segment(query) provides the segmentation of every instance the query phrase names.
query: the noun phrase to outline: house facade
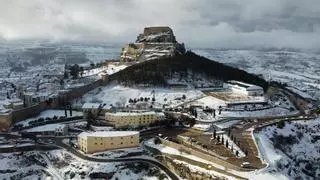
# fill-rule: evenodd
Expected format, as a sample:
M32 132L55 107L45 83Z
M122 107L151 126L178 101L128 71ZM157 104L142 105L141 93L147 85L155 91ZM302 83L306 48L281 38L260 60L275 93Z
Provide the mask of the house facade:
M139 145L139 132L137 131L99 131L95 132L91 132L93 133L85 132L84 132L78 135L78 144L81 151L88 154L105 151L110 150L126 148L138 147Z
M135 127L140 126L144 126L149 125L155 122L156 121L164 119L164 114L162 113L156 113L152 111L150 112L122 112L110 113L106 113L105 117L108 124L112 125L117 128L125 127L130 126Z

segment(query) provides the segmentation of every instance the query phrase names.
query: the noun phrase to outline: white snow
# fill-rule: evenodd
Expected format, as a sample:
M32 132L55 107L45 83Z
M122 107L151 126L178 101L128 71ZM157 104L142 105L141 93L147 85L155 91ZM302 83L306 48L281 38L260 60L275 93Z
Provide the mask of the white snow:
M40 118L44 118L48 117L53 118L55 116L59 117L60 116L65 116L65 111L63 110L46 110L39 113L41 114L35 117L31 118L28 118L28 119L15 123L17 124L21 124L25 126L28 126L28 123L31 121L36 120ZM77 111L72 111L72 115L75 116L82 116L83 114L83 112ZM70 116L69 111L67 111L68 117Z
M25 130L28 132L41 132L56 131L58 129L62 129L66 127L66 125L64 124L49 124L41 126L40 126Z
M128 136L132 136L137 135L140 133L137 131L98 131L94 132L83 132L78 135L80 137L86 138L87 137L111 137Z
M313 137L319 135L320 125L320 119L305 121L294 121L290 123L286 122L285 126L281 129L275 126L271 126L264 128L261 132L254 134L261 153L262 158L268 163L268 167L260 171L251 174L251 179L261 178L278 179L310 179L310 176L304 173L301 169L305 168L306 162L311 164L316 171L320 173L320 167L316 159L320 157L320 145L316 142L312 142ZM275 147L275 142L282 138L282 137L286 137L294 141L291 144L288 140ZM278 146L283 147L283 149L277 149ZM290 166L290 164L294 164L296 163L298 164L294 166Z
M153 90L155 93L155 101L152 107L162 108L163 104L167 104L170 106L177 106L190 101L194 100L203 96L202 92L194 89L184 90L174 90L163 88L148 88L130 87L126 87L119 85L112 84L114 85L107 85L109 86L102 87L102 91L95 94L93 94L90 92L83 97L84 101L87 102L102 103L111 104L115 106L122 106L129 105L129 99L137 99L141 97L145 98L146 97L151 99L147 102L151 105L151 100L153 97ZM181 98L184 94L186 96L186 100L181 100ZM177 100L178 97L180 100Z

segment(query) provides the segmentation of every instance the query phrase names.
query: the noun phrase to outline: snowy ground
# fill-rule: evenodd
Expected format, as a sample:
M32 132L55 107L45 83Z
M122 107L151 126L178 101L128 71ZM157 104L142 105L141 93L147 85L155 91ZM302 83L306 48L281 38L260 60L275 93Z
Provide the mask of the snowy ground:
M17 124L22 124L24 126L28 126L28 123L31 121L36 120L40 118L47 118L45 117L53 118L55 116L59 117L62 116L64 117L65 115L65 111L63 110L44 110L46 111L42 111L38 116L30 118L27 119L16 123ZM75 116L82 116L83 114L83 112L76 111L72 111L72 115ZM70 116L69 111L67 111L68 117Z
M110 64L110 65L92 69L91 70L87 70L83 72L83 77L92 76L98 75L103 72L109 75L117 72L126 68L128 66L124 65L120 65Z
M167 154L171 154L181 156L192 160L197 161L211 165L216 168L220 169L225 170L230 173L246 178L248 175L248 173L246 172L241 172L229 169L226 169L225 167L210 161L200 158L196 156L192 155L186 153L170 147L160 144L155 144L154 142L154 138L144 142L146 146L148 146L157 149L163 153ZM210 173L215 174L219 177L219 176L228 178L230 176L224 176L226 175L220 176L223 174L217 173L214 171L210 170Z
M139 147L137 148L130 148L114 150L103 152L95 153L89 156L94 156L94 157L110 159L111 158L118 158L130 155L131 154L142 154L144 151L145 150Z
M262 158L269 164L269 167L261 171L252 174L252 179L262 178L265 179L320 179L320 166L319 162L320 152L319 134L320 128L320 118L309 121L295 121L288 124L288 121L282 129L276 127L276 125L265 128L260 132L255 135L258 143Z
M120 179L129 179L136 180L140 179L144 180L149 179L160 179L158 178L169 179L166 174L161 170L155 167L146 164L138 163L99 163L86 161L73 156L63 150L54 150L45 152L39 151L33 151L22 153L4 153L0 154L0 175L1 179L46 179L50 177L53 179L91 179L100 175L100 178L113 180Z
M285 83L300 90L304 90L305 93L316 99L319 99L320 89L319 85L320 73L320 66L318 62L320 61L320 56L318 52L299 51L283 49L263 49L259 50L249 49L196 49L195 52L208 58L246 70L252 73L261 74L268 80L280 81Z
M214 122L218 120L227 118L232 117L238 118L247 117L277 117L287 115L296 115L298 112L292 103L286 96L282 96L278 98L273 98L273 100L270 100L268 105L255 104L255 105L249 104L251 105L233 105L232 108L226 108L228 102L211 96L207 96L194 101L187 104L190 105L199 105L203 107L203 108L207 107L215 109L216 116L214 118L214 114L205 112L200 108L197 109L198 116L197 119L198 122L208 123L209 122ZM221 114L219 114L219 109L220 105L222 108Z
M112 84L102 88L101 92L97 91L90 92L84 96L83 100L86 102L97 102L102 103L111 104L115 106L124 106L129 105L129 99L137 99L141 97L146 98L144 97L150 98L148 103L151 104L151 100L153 96L153 90L155 93L155 98L156 100L153 106L157 108L162 108L164 104L168 104L170 106L176 106L203 96L203 93L200 91L192 89L188 90L172 90L164 88L142 88L126 87L119 85ZM185 94L186 98L184 101L182 98Z

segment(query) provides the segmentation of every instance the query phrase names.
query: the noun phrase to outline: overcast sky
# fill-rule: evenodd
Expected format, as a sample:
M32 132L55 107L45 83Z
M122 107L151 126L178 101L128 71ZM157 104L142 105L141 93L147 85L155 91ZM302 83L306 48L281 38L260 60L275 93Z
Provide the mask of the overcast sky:
M217 47L234 48L264 46L300 48L320 48L320 0L0 0L0 39L8 40L17 39L47 39L59 41L64 40L79 40L102 41L112 43L134 41L145 26L168 25L173 29L178 41L184 42L190 46L206 47L211 48Z

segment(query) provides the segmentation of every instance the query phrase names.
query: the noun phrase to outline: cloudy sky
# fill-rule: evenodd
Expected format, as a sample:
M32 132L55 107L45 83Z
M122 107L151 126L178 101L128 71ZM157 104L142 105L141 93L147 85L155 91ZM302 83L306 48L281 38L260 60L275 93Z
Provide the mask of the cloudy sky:
M172 27L178 40L182 41L191 46L204 47L235 47L233 48L264 46L300 48L320 48L320 0L0 0L0 40L29 39L48 39L58 41L68 40L83 41L101 41L113 43L120 42L134 41L138 33L142 31L144 26L165 25Z

